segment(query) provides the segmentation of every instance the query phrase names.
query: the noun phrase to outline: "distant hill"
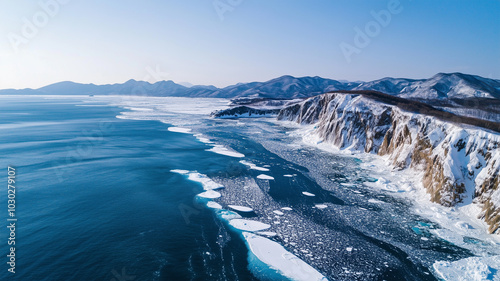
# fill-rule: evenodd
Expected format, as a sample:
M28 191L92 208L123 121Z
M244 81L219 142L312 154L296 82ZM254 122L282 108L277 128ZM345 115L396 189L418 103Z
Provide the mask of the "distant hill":
M348 82L340 82L336 80L327 79L316 76L317 77L304 77L298 78L291 76L283 76L264 82L256 82L231 86L221 89L213 94L216 95L214 96L227 98L240 97L257 97L280 98L293 98L308 97L324 93L328 91L349 89L358 85L360 83Z
M413 79L391 78L385 78L369 82L362 83L352 90L374 90L394 95L399 95L406 98L419 99L449 99L456 98L460 99L467 98L495 98L500 99L500 81L498 80L485 78L478 76L459 73L440 73L428 79L415 80Z
M187 87L171 81L160 81L153 84L143 81L130 80L122 84L109 84L105 85L83 84L68 81L52 84L38 89L0 90L0 94L33 95L136 95L159 96L194 97L232 98L246 97L251 98L304 98L332 91L353 90L373 90L410 99L439 100L481 98L500 99L500 80L486 78L478 76L459 73L440 73L428 79L385 78L368 82L352 82L335 80L318 77L303 77L283 76L264 82L241 83L223 88L219 88L212 86L193 86Z

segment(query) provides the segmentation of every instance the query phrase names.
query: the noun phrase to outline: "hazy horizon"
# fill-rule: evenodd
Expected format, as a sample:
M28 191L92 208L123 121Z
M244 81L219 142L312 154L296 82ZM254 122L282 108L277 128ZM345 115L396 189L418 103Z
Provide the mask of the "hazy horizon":
M219 87L214 85L208 84L200 85L202 84L193 84L188 81L161 80L155 81L149 81L131 78L121 82L104 83L100 84L89 82L91 83L85 83L77 81L69 81L71 80L60 81L34 88L0 88L0 90L17 90L32 89L36 90L41 88L55 84L68 82L72 83L81 84L93 84L98 86L118 84L123 84L131 80L134 80L140 82L147 82L151 84L162 82L171 81L178 85L186 87L201 86L214 86L220 89L222 89L226 87L233 86L238 84L242 84L256 82L267 82L285 76L292 76L296 78L315 77L310 75L302 76L295 76L287 74L282 75L265 80L259 81L249 81L237 82L233 84L226 85ZM332 80L354 82L362 82L362 83L374 81L379 80L386 78L407 79L421 80L422 79L428 79L442 72L440 72L428 77L381 77L376 79L370 80L353 80L337 79L330 77L319 77ZM491 79L500 80L499 78L493 77L485 77ZM477 74L465 73L461 73L467 75L475 75ZM452 74L453 72L449 73L444 74ZM189 86L185 84L190 84Z

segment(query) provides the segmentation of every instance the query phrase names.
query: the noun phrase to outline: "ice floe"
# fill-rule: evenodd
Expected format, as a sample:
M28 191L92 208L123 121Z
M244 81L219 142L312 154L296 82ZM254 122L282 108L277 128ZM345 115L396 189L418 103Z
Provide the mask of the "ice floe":
M481 209L475 204L459 205L451 209L437 204L424 201L428 195L423 191L419 191L423 198L417 197L415 201L418 207L414 209L414 212L432 221L439 223L439 227L428 229L430 233L455 245L469 250L474 254L479 256L496 255L500 255L500 250L497 245L500 245L500 239L498 235L488 234L486 223L477 219L481 213Z
M261 232L257 232L257 234L265 236L272 237L276 236L277 234L276 232L262 231Z
M234 219L241 219L242 217L237 213L232 211L226 210L221 210L217 212L217 215L222 219L228 221Z
M224 186L219 184L215 182L207 176L203 174L197 172L193 172L185 170L174 169L170 171L172 172L184 175L188 175L188 179L202 184L204 190L212 190L224 188Z
M243 160L241 160L240 163L247 166L251 169L253 170L264 171L269 171L269 169L268 168L260 167L250 162Z
M241 158L245 157L245 155L235 151L230 150L225 147L221 145L216 145L212 148L206 150L209 151L219 154L223 155L237 158Z
M213 190L209 190L196 195L199 197L211 199L213 199L221 197L221 194L218 192Z
M257 176L258 179L269 180L274 180L274 177L268 175L262 174L261 174Z
M190 172L188 178L189 180L201 183L202 184L204 189L207 190L212 190L224 188L224 186L219 184L215 182L207 176L206 175L195 172Z
M202 136L204 135L200 134L195 134L197 135L194 135L200 142L208 144L212 144L213 142L209 139Z
M228 207L234 210L244 212L252 212L253 210L252 208L243 206L233 205L228 205Z
M213 201L208 201L210 202L206 202L208 203L206 204L208 208L217 209L222 209L222 206L219 204Z
M500 268L500 256L494 256L490 257L471 257L452 262L446 261L441 261L434 263L433 267L440 278L446 281L450 280L457 281L482 280L500 280L500 276L497 275L497 272Z
M303 195L311 197L317 196L315 194L307 192L302 192Z
M252 254L259 260L280 274L291 280L302 281L313 281L320 280L324 281L328 279L315 269L293 254L289 252L281 245L271 240L255 234L246 232L242 233Z
M261 231L267 229L271 227L271 225L257 221L244 219L233 219L229 221L230 225L240 230L247 231Z
M168 131L180 133L184 133L188 134L191 133L192 130L188 128L176 127L170 127L169 126Z

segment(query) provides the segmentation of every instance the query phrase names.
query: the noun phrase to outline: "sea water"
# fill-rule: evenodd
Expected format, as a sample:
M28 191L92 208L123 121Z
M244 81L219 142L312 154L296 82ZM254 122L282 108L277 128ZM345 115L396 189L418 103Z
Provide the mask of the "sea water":
M9 273L6 256L0 274L0 280L253 280L285 278L286 272L276 264L265 263L249 249L248 234L229 224L235 218L270 225L260 235L284 249L283 256L298 258L328 280L435 280L433 266L436 261L454 261L473 256L471 249L458 246L433 234L440 226L411 211L412 202L364 184L377 181L363 166L363 161L349 156L329 153L302 144L293 133L298 127L268 119L217 120L207 117L212 110L226 107L227 100L175 98L54 96L48 97L28 97L2 96L0 106L0 164L4 172L1 178L7 185L7 166L16 167L16 274ZM8 253L8 230L3 227L0 237L2 253ZM3 222L7 223L7 192L0 199ZM486 251L496 251L495 247L486 246ZM217 196L203 196L206 191Z

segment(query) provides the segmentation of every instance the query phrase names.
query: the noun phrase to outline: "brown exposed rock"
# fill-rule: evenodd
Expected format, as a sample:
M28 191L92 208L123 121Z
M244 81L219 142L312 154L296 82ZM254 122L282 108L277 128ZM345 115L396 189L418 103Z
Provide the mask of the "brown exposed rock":
M492 203L490 199L489 199L484 202L483 206L483 210L480 216L480 218L485 220L488 224L489 226L488 231L491 233L497 233L500 226L500 209L493 203Z

